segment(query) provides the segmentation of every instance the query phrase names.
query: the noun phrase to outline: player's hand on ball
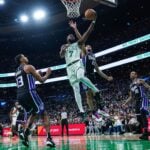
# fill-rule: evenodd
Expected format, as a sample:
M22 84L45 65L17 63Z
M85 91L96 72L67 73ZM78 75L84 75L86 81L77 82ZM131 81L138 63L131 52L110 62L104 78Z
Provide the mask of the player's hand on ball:
M50 75L52 71L49 67L46 72L47 75Z
M70 27L74 29L78 28L77 27L77 26L76 22L73 22L73 20L70 20L69 23Z
M110 75L107 79L108 81L112 81L113 79L112 75L111 77Z

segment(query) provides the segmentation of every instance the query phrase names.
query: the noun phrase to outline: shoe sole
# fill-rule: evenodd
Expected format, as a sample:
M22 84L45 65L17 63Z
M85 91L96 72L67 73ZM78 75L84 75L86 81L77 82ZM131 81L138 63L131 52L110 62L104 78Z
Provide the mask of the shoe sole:
M149 140L148 137L142 138L144 137L139 137L140 140Z

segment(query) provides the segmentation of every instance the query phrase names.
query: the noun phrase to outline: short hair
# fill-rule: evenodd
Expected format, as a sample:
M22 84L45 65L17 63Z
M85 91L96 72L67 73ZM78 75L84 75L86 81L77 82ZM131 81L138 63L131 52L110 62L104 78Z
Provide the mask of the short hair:
M22 56L22 54L17 54L19 55L15 56L15 61L18 66L20 64L20 60Z
M131 71L131 74L133 72L137 75L139 74L135 71Z

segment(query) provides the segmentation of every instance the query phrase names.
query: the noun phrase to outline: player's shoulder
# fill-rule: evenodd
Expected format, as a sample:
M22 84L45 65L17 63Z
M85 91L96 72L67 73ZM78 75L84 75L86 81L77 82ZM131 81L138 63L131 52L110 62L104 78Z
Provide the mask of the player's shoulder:
M14 107L11 108L11 111L17 110L16 109L15 105Z
M69 46L69 44L64 44L61 46L61 50L66 50Z
M33 65L29 64L28 64L23 67L25 68L35 68Z
M35 70L35 67L33 65L29 64L28 64L24 66L24 70L27 74L28 73L33 70Z

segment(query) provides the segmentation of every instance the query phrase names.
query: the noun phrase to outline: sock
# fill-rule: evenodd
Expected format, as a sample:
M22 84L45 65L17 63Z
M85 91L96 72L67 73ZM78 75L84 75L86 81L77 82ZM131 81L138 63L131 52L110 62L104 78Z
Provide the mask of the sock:
M25 131L25 135L28 136L30 133L30 129L28 127Z
M49 131L47 134L47 138L51 139L51 136Z
M79 83L75 83L74 85L73 83L73 87L72 85L74 93L76 102L80 111L80 112L84 112L83 106L82 105L82 101L80 93L80 90Z
M18 124L18 132L22 131L21 130L21 124Z

